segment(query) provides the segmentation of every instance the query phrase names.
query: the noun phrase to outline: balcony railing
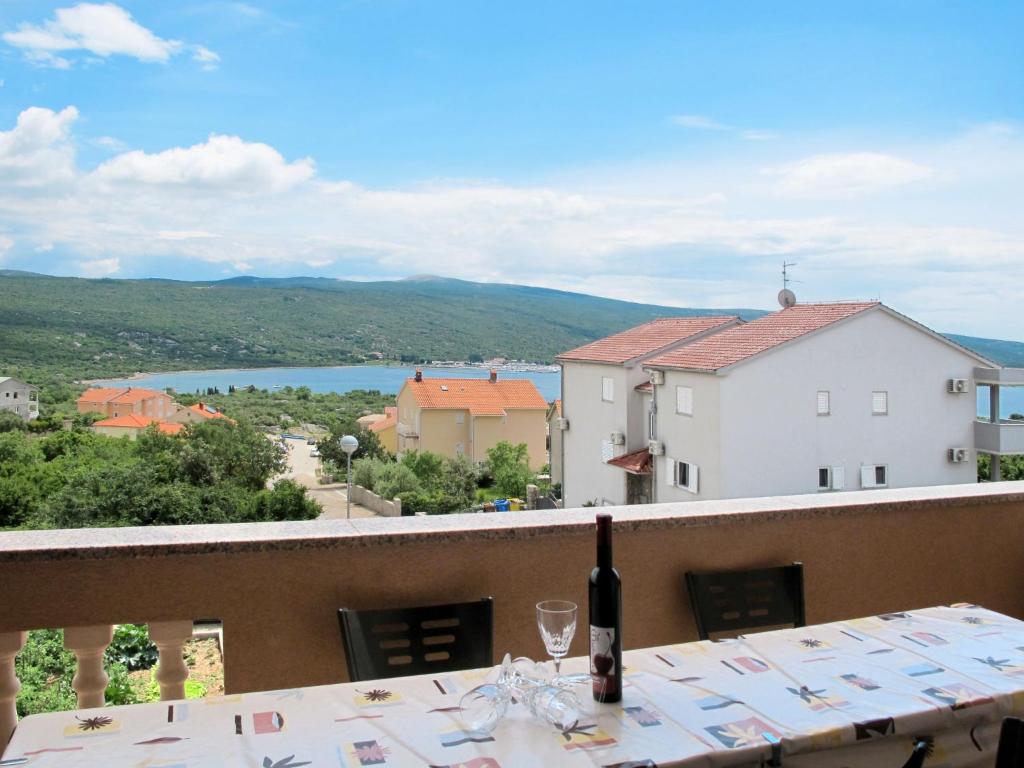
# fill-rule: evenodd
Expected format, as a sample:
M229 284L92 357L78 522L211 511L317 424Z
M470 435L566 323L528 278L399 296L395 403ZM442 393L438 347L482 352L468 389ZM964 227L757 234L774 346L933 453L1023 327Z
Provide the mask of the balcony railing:
M16 532L0 535L0 750L14 725L14 660L29 629L65 627L66 642L80 661L74 685L82 707L101 703L105 682L101 661L114 623L147 623L162 655L157 678L165 698L181 697L186 673L180 651L195 618L217 618L223 622L225 689L228 693L333 683L347 678L336 609L412 605L495 597L495 651L545 657L535 624L534 604L545 598L566 598L585 606L587 575L594 562L593 509L536 512L230 525ZM607 508L615 516L615 560L623 578L625 646L643 647L697 638L683 580L686 570L714 570L803 561L809 623L966 600L1024 618L1024 593L1014 575L1024 572L1024 552L1016 537L1024 520L1024 482Z
M1024 454L1024 421L1018 420L1003 420L999 422L993 422L986 420L977 420L974 429L976 451L1005 455Z

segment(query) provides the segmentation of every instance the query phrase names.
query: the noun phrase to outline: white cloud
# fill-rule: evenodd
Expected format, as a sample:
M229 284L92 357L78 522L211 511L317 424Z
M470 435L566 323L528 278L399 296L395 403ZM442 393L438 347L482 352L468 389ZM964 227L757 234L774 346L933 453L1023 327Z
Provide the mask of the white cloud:
M101 164L91 175L96 181L107 184L130 184L209 188L217 188L244 193L285 190L311 178L316 173L312 159L306 158L289 163L274 149L267 144L247 142L236 136L211 135L206 142L186 148L175 148L151 154L136 150L119 155Z
M856 197L907 185L930 178L933 174L932 169L909 160L886 154L874 152L819 154L792 163L763 169L761 173L777 179L775 190L783 196L801 198L845 198Z
M219 236L213 233L201 230L161 230L156 233L157 239L174 241L181 240L215 238Z
M34 107L25 110L19 115L15 126L12 130L0 133L0 182L22 187L39 187L71 179L75 176L74 161L74 148L70 138L71 125L79 118L76 107L70 106L58 112L46 108Z
M221 59L218 54L205 47L197 44L193 49L193 60L201 63L204 70L213 70L217 68Z
M78 265L81 276L96 278L109 276L120 271L121 267L119 258L106 258L104 259L99 259L80 261Z
M121 152L125 151L129 146L124 142L114 137L106 136L102 136L92 140L91 143L106 150Z
M5 32L2 39L10 45L22 49L29 60L40 65L63 69L71 68L72 62L65 54L83 52L104 58L114 55L124 55L146 62L165 62L185 48L183 42L160 37L134 20L128 11L112 3L80 3L71 7L56 9L53 18L38 24L23 22L16 30ZM216 54L201 46L197 46L195 56L200 62L216 63Z

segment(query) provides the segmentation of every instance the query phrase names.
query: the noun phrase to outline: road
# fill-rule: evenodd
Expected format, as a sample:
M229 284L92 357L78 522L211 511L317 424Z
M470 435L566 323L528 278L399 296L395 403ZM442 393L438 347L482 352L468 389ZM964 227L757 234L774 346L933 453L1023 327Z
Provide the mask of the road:
M340 483L323 485L319 483L316 474L320 458L310 456L310 450L313 446L307 445L305 441L293 440L285 440L288 447L288 470L276 479L292 479L308 489L308 495L319 503L324 510L319 519L342 519L346 517L346 484ZM354 503L351 507L351 517L376 517L375 512Z

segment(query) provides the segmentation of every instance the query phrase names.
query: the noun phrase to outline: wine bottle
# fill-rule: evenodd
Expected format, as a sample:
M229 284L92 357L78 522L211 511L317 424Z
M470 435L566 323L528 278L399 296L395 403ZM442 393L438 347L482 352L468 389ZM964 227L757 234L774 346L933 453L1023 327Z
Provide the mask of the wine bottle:
M594 699L599 702L608 703L621 701L622 690L621 635L621 583L619 575L612 565L612 541L611 514L597 514L597 564L590 574L589 588L590 657Z

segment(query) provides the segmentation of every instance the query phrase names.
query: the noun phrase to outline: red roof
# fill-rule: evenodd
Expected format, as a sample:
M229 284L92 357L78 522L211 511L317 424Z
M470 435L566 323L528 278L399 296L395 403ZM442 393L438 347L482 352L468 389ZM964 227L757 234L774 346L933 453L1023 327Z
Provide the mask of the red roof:
M657 356L646 362L651 366L703 371L715 371L737 363L837 322L878 306L880 302L800 304L779 311L699 340L693 343Z
M644 475L652 473L652 464L651 455L649 449L646 448L631 452L609 460L607 464L621 468L628 472L633 474Z
M717 316L713 317L683 317L661 318L610 336L603 338L557 356L556 360L577 361L622 364L639 357L647 355L718 327L739 320L734 316Z
M228 419L223 413L208 405L202 402L189 406L189 410L190 410L208 419Z
M387 406L385 409L385 418L371 423L367 429L372 432L379 432L389 428L393 427L397 424L398 406Z
M131 414L114 417L95 422L93 426L144 429L155 423L159 431L168 434L176 434L184 428L184 425L156 420L152 418Z
M547 409L547 404L532 381L521 379L511 379L492 382L486 379L444 378L424 378L418 382L413 378L408 378L405 385L411 390L418 405L422 408L455 409L468 410L474 415L503 415L509 409Z
M137 402L154 397L169 397L165 393L150 389L130 387L126 388L106 388L94 387L86 390L78 399L78 403L96 403L101 404L105 403L128 404Z
M645 381L635 386L634 389L635 391L646 392L653 392L653 384L649 381Z

